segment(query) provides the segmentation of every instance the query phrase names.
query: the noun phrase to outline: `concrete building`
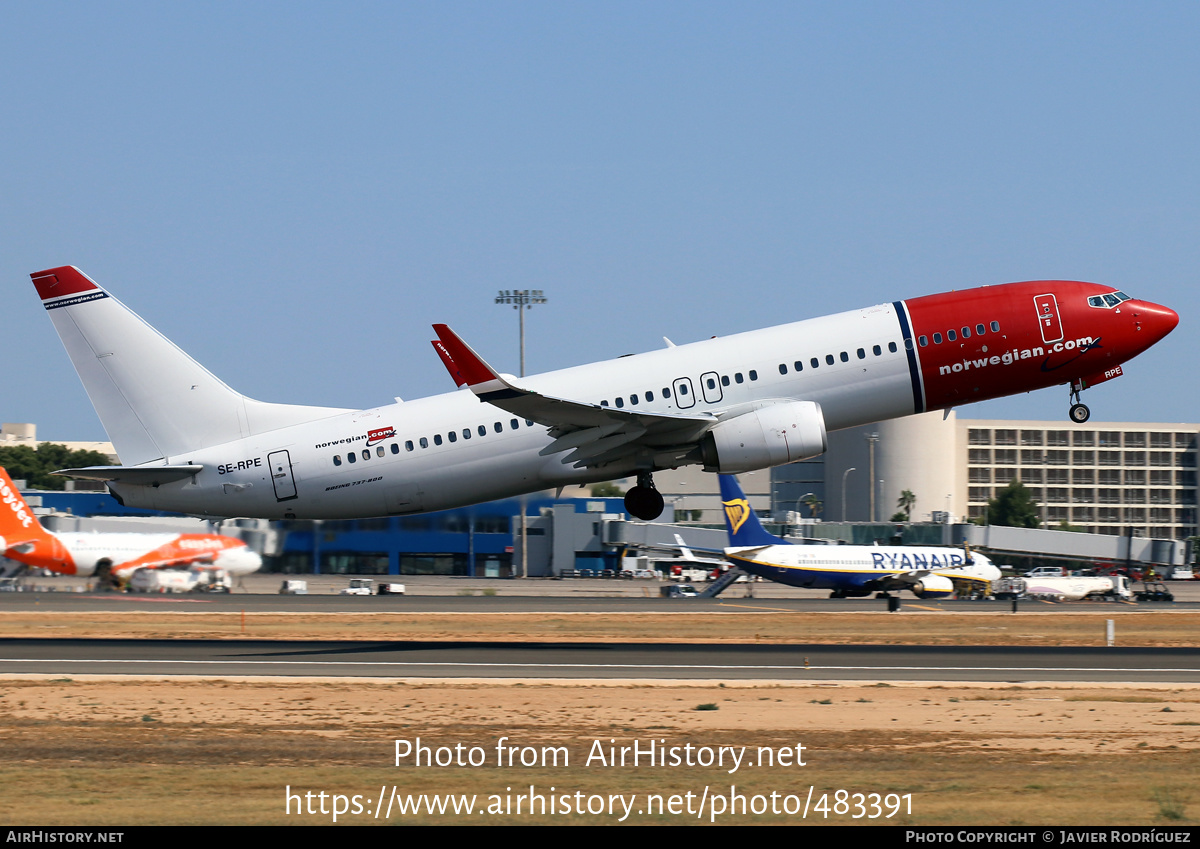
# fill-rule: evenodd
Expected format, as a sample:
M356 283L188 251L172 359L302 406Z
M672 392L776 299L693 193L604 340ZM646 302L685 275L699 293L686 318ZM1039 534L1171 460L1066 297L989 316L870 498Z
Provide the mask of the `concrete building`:
M907 489L917 496L912 519L926 521L948 513L954 522L986 515L986 503L1014 479L1026 484L1041 507L1043 526L1052 528L1064 523L1098 534L1125 534L1129 528L1138 535L1178 540L1197 534L1197 440L1200 423L1162 423L976 420L936 412L833 433L824 463L830 501L846 500L848 521L886 520L896 511L901 492Z

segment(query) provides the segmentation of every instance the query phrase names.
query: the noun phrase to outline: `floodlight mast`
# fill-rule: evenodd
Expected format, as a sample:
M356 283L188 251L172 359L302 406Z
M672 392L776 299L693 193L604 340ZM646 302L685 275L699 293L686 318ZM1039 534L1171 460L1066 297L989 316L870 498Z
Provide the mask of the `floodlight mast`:
M548 303L543 290L500 290L495 299L495 304L510 304L519 312L520 356L520 377L525 377L525 333L524 312L534 305ZM521 562L520 577L528 577L527 560L527 520L526 499L521 497ZM474 563L470 568L473 575Z
M543 290L500 290L495 299L495 304L510 304L519 312L520 352L520 376L525 377L525 336L524 313L526 309L531 309L533 305L547 303L548 299L544 295Z

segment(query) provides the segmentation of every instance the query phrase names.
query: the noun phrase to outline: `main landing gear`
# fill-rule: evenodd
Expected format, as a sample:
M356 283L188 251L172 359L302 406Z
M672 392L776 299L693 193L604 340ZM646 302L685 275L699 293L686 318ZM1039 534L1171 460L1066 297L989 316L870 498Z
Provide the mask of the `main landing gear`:
M1069 413L1070 419L1074 422L1080 424L1087 422L1090 417L1090 409L1084 404L1079 401L1079 389L1072 388L1070 395L1070 399L1072 403Z
M651 472L644 471L637 473L637 485L630 489L623 498L626 510L636 518L647 521L654 520L662 514L664 507L664 500L662 495L655 489Z

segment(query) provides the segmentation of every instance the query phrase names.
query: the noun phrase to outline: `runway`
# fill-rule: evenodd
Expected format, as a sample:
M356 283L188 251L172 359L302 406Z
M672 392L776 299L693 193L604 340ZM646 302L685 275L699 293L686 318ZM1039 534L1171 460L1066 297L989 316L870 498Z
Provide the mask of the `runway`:
M672 645L610 644L601 646L524 643L485 643L97 640L10 639L0 641L0 674L34 673L51 674L328 677L483 678L824 681L829 680L1030 682L1034 681L1200 683L1200 649L853 646Z

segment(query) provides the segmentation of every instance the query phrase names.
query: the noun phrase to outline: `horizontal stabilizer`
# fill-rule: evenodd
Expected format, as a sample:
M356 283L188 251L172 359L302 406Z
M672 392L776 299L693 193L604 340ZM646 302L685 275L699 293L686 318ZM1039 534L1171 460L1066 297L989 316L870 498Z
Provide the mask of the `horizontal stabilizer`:
M53 474L78 479L148 486L155 486L181 480L197 474L203 470L204 465L175 465L165 466L130 467L126 466L98 466L59 470Z

